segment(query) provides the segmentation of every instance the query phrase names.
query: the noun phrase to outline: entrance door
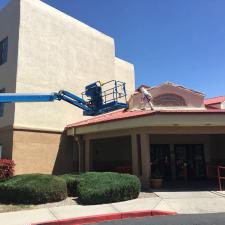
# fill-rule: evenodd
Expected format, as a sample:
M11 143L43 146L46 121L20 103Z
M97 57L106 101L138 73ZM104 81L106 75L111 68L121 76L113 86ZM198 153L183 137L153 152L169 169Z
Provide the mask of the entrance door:
M180 145L175 145L175 155L176 171L176 175L177 179L184 179L185 177L185 169L186 167L187 174L187 178L190 179L195 179L204 178L205 176L205 169L204 150L203 145L199 144L185 144Z
M170 145L168 144L153 144L150 146L150 150L151 168L151 173L154 177L154 174L159 174L165 179L170 179L171 177L170 157Z

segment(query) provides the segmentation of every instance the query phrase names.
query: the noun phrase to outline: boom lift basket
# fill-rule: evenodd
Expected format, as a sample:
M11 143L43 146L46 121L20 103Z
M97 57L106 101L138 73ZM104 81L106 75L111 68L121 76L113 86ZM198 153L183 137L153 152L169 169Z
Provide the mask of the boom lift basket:
M84 115L88 115L90 116L97 115L105 113L119 109L128 107L127 103L127 99L126 96L127 96L125 84L124 82L113 80L103 83L99 81L86 86L85 90L82 94L82 98L87 102L87 105L92 109L89 111L84 111Z

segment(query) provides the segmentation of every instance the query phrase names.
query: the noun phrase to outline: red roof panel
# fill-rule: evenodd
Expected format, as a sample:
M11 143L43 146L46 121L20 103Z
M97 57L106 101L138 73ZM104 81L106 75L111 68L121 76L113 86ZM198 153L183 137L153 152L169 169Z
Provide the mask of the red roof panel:
M225 96L218 96L220 97L208 98L210 99L205 99L204 103L206 104L204 105L218 104L224 102L225 102Z
M200 114L204 113L211 114L220 113L224 113L225 115L225 110L219 109L205 109L201 110L159 110L155 111L149 110L138 110L132 111L120 110L102 115L92 118L74 123L67 126L66 128L76 127L87 126L102 123L110 122L114 121L127 119L132 118L147 116L157 114L181 114L179 113L188 114Z

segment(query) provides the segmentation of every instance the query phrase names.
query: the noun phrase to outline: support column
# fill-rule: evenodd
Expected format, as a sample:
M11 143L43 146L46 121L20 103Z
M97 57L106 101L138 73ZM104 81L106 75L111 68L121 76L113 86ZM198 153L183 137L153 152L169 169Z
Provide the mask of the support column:
M143 133L140 134L141 140L141 150L142 168L142 183L144 188L149 188L150 186L150 177L151 173L150 168L151 170L150 163L150 138L149 134Z
M90 171L91 167L90 169L90 141L91 140L87 139L85 141L85 172Z
M138 156L137 141L137 134L133 133L132 135L131 133L131 138L132 154L132 170L133 174L137 176L139 175L138 172Z

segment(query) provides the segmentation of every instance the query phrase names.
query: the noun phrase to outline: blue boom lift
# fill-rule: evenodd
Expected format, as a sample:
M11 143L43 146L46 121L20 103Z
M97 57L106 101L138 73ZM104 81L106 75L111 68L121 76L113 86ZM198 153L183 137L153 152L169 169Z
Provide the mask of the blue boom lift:
M73 105L82 109L84 115L93 116L113 111L118 109L127 108L128 106L126 99L126 92L125 83L123 82L113 80L105 83L98 81L89 85L85 87L85 91L82 93L82 97L79 97L67 91L62 90L58 92L49 93L45 94L32 93L20 93L22 94L14 93L0 93L0 103L28 102L52 102L56 100L63 100Z

